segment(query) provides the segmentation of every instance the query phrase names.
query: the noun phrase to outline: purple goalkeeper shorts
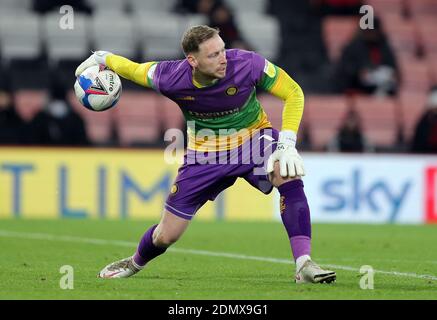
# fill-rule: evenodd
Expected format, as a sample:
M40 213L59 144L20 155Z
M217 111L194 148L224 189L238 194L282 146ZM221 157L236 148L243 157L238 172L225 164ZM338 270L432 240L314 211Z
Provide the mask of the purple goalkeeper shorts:
M197 152L193 150L187 150L184 159L184 164L178 169L178 174L165 203L165 209L170 212L182 218L190 220L201 207L209 200L213 200L224 190L233 185L238 178L243 178L253 186L265 194L271 193L273 187L269 180L266 170L267 159L273 152L276 148L276 142L278 138L278 131L268 127L257 132L247 141L238 147L231 150L214 153Z

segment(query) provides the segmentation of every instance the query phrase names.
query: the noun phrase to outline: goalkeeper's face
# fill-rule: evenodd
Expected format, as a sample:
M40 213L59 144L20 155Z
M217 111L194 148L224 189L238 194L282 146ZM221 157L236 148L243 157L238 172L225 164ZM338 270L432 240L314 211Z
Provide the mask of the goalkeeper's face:
M205 41L199 45L199 51L192 54L192 59L189 58L190 64L206 77L217 79L221 79L225 77L226 73L227 60L226 59L225 44L219 35L217 35L212 38Z

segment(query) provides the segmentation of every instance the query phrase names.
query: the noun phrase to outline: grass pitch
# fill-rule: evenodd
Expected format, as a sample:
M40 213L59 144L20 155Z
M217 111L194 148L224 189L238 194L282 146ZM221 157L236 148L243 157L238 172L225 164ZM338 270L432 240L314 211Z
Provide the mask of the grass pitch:
M110 262L129 256L134 252L138 240L153 221L42 220L0 220L0 299L218 299L437 299L437 226L355 225L313 225L313 257L316 262L337 272L336 284L298 285L294 283L294 264L289 263L291 256L288 239L281 223L223 222L208 222L194 221L182 238L172 249L152 262L140 274L128 279L103 280L96 277L98 271ZM374 289L360 289L360 268L365 264L374 268ZM60 268L65 265L72 266L74 271L74 290L64 290L60 288L61 275Z

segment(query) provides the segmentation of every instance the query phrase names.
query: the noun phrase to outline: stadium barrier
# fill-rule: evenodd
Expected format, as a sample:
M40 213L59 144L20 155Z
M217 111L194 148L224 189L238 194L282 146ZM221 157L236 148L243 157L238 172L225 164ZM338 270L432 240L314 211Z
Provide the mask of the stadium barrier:
M0 148L0 218L82 218L105 219L158 219L162 212L163 204L176 176L178 164L165 164L162 150L101 149L16 148ZM344 223L399 223L406 224L437 223L437 158L429 156L383 155L356 155L305 153L304 157L307 174L303 179L313 222ZM196 219L209 220L221 219L230 220L280 220L277 191L265 196L241 178L235 185L224 192L213 202L208 202L198 213Z

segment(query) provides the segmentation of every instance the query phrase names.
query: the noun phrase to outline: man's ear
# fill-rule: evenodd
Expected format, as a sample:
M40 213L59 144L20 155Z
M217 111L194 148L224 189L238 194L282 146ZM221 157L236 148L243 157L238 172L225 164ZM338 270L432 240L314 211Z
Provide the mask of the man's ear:
M196 68L198 65L197 59L192 54L188 54L187 57L186 57L188 61L191 66L191 67Z

